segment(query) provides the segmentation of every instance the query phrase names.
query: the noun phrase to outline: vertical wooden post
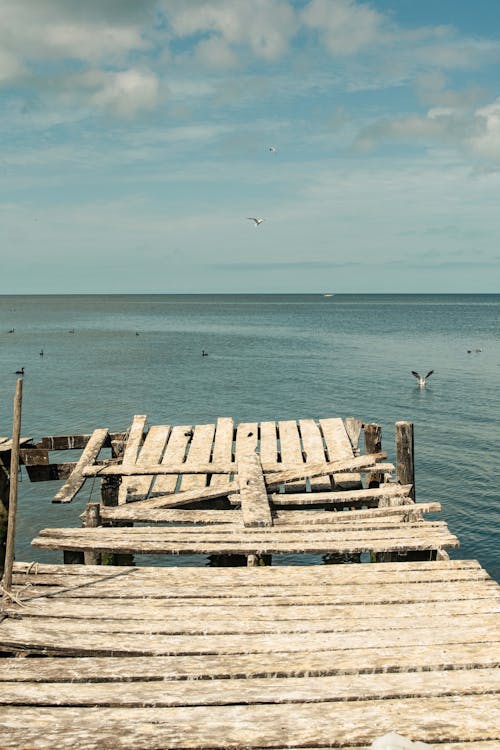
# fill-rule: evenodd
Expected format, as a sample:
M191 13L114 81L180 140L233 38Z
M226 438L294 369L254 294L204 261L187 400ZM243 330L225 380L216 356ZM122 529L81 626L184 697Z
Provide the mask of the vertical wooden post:
M5 567L3 580L4 592L4 598L8 599L8 594L11 590L12 584L12 576L15 548L15 538L18 488L19 453L21 428L22 395L23 379L20 377L17 381L14 399L12 444L10 468L10 479L9 498L8 521L5 556Z
M101 501L103 506L114 506L118 505L118 496L121 480L121 476L109 476L101 478ZM131 554L117 554L105 552L101 554L101 560L102 564L113 565L130 566L134 566L134 556ZM133 522L123 521L116 521L111 525L118 526L133 526Z
M83 527L95 528L101 526L100 503L88 503L84 514L83 515ZM84 551L84 563L87 565L97 565L101 563L101 554L89 549L88 551Z
M399 484L411 484L412 488L409 493L414 501L416 496L415 489L414 445L414 427L412 422L399 421L395 425L396 458L397 474L397 479Z
M368 454L382 452L382 430L380 424L371 423L364 425L364 436L366 453ZM379 473L367 473L366 478L366 488L379 487L384 479L383 474Z
M10 465L11 451L5 451L0 454L0 578L3 574L5 562L5 551L7 538L8 516L10 485L10 480L8 466Z

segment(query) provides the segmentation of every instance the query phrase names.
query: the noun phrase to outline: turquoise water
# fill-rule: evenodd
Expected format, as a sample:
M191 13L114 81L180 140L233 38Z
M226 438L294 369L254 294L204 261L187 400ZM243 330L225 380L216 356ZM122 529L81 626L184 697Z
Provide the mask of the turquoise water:
M394 421L409 420L415 423L417 497L421 501L441 501L445 519L462 544L451 556L478 559L495 578L500 579L498 558L499 534L498 444L500 415L500 295L286 295L116 295L98 296L0 296L0 434L8 435L12 427L12 402L17 370L24 365L23 435L65 434L91 431L97 427L126 430L134 413L147 413L150 424L210 422L221 416L231 416L237 421L337 416L353 416L383 425L384 447L394 459ZM90 484L69 507L54 506L49 503L59 483L30 484L25 475L20 485L17 559L61 560L58 554L31 550L29 541L43 526L75 525L92 488ZM410 370L435 371L426 389L420 392ZM210 354L202 359L202 348Z

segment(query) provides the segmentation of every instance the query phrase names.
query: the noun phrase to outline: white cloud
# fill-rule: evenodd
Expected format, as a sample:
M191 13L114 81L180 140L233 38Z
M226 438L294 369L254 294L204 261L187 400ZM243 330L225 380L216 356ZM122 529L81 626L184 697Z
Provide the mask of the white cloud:
M84 74L81 78L90 89L95 89L90 96L90 102L100 107L107 109L116 114L126 116L132 116L139 110L154 108L157 103L159 94L159 83L157 78L152 72L147 70L130 69L125 71L115 72L108 72L96 71Z
M500 165L500 97L490 105L477 110L475 116L478 126L478 131L470 139L469 143L474 153L488 161L492 160Z
M296 14L291 4L285 0L254 0L250 3L245 0L213 0L203 3L182 1L166 2L165 7L173 30L178 37L188 37L200 34L212 34L221 39L228 45L248 47L257 58L271 61L277 59L286 53L290 43L298 28Z
M323 43L332 55L351 55L380 40L384 19L382 15L365 4L360 4L352 0L312 0L302 13L302 19L306 26L318 32Z

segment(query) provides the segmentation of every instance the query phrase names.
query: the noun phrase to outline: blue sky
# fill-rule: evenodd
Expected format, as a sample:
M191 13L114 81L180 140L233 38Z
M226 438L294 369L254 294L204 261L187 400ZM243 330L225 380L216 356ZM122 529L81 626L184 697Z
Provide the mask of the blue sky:
M0 0L0 293L367 292L498 292L500 273L500 5L490 0L245 0ZM264 217L258 229L245 217Z

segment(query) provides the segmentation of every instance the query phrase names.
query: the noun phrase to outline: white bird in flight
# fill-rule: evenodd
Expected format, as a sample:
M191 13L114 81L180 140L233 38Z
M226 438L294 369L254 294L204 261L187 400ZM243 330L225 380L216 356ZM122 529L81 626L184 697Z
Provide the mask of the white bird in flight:
M252 217L247 217L247 218L255 223L255 227L258 227L261 223L265 221L265 219Z
M418 384L420 388L424 388L426 385L426 380L433 374L434 370L430 370L425 376L421 376L420 374L415 371L411 371L413 376L418 379Z

